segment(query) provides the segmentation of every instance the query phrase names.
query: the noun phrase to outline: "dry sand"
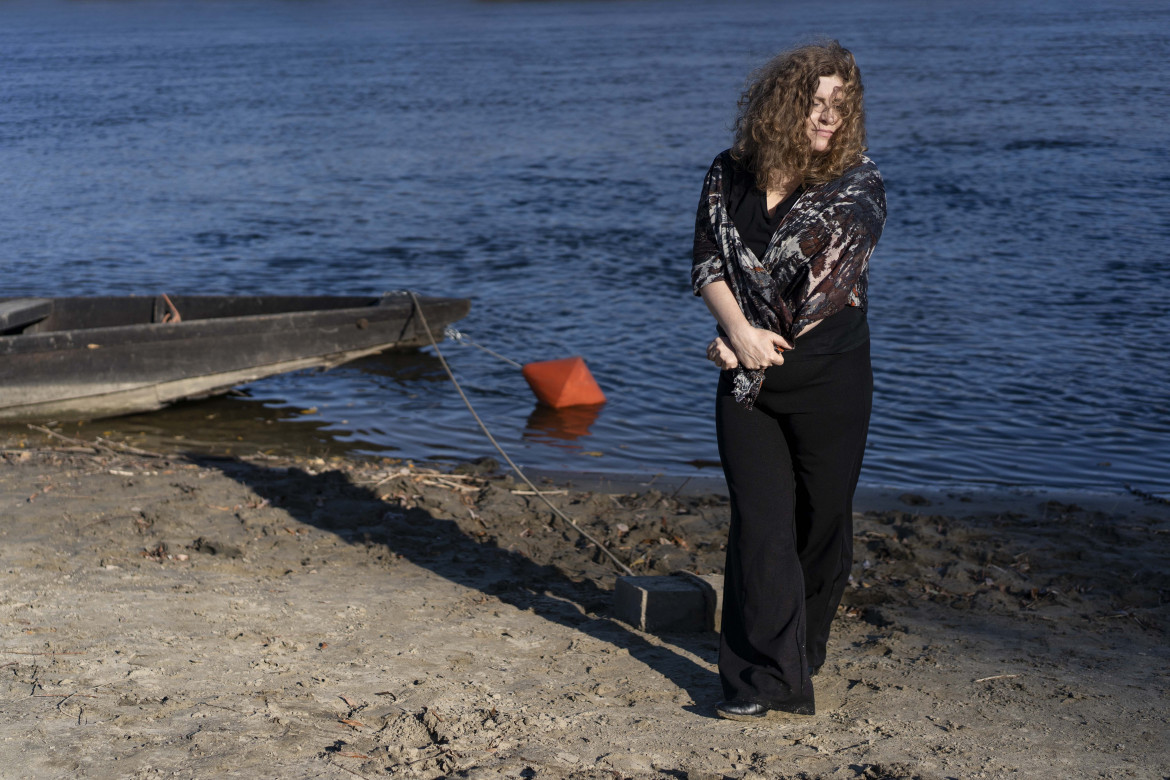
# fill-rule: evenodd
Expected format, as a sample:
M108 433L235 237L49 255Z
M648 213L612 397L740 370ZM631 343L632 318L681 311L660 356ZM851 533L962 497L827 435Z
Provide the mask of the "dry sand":
M464 473L445 477L388 461L156 458L83 447L29 450L10 441L0 463L1 777L544 778L1162 778L1170 775L1170 730L1167 726L1170 506L1127 496L1076 505L1039 496L929 497L870 495L857 519L856 566L817 687L820 715L799 720L748 724L718 720L711 709L719 694L715 634L645 635L608 617L615 574L599 555L505 477ZM578 487L553 499L643 573L719 571L728 509L724 497L649 489L621 495Z

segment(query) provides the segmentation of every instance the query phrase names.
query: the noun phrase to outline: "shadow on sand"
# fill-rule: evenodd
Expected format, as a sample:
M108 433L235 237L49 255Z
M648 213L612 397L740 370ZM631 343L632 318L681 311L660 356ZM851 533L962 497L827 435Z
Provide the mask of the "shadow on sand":
M489 595L521 610L531 610L540 617L628 651L631 656L669 679L698 703L685 709L706 714L720 693L718 675L667 646L653 644L625 625L606 616L613 594L588 577L573 579L553 565L540 564L516 551L501 548L486 532L481 540L451 519L437 517L422 507L406 508L383 499L374 489L354 483L345 473L331 470L315 474L296 468L272 468L234 459L202 457L195 460L205 467L216 469L288 512L296 520L334 534L351 544L382 545L390 555L398 556L462 586ZM710 635L673 634L666 640L709 663L714 663L718 647ZM588 549L578 550L582 562L588 560ZM573 541L566 537L565 546L573 546Z

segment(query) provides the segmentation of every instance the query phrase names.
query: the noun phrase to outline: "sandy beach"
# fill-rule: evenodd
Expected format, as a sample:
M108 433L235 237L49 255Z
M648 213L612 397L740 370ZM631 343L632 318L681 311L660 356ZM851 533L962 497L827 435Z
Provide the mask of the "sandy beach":
M489 461L442 471L390 460L135 455L119 445L9 441L0 464L0 697L0 777L525 778L1163 778L1169 776L1170 505L1134 495L1075 500L1020 492L993 495L865 493L859 496L853 576L817 686L818 716L749 725L717 719L716 635L640 633L610 616L616 571L601 554ZM570 486L547 484L554 501L640 573L720 572L727 498L689 486L590 484L578 479Z

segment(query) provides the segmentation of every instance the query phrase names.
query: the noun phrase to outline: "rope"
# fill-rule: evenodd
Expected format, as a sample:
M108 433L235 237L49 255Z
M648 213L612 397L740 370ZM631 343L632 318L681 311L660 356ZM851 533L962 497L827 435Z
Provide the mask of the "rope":
M169 309L169 311L163 315L162 322L165 323L176 323L181 322L182 318L179 311L166 293L163 293L161 296Z
M486 436L507 463L521 478L549 507L555 514L567 523L580 535L595 545L626 575L633 576L634 572L611 552L605 545L582 528L551 502L549 498L530 480L500 445L479 416L457 380L442 354L427 322L421 306L414 292L408 290L424 329L442 365L465 404Z
M473 341L464 334L452 326L448 325L444 330L444 335L459 343L464 343L477 348L517 368L524 368L521 364Z

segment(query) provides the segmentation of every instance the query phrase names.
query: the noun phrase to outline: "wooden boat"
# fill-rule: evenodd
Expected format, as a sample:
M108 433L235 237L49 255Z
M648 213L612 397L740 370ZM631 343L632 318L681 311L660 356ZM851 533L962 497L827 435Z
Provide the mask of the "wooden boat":
M377 297L307 296L159 296L42 298L0 298L0 421L90 419L158 409L174 401L223 393L235 386L276 374L310 368L325 369L389 349L418 347L430 343L410 295L402 291ZM468 314L469 300L418 296L430 330L441 340L444 326Z

